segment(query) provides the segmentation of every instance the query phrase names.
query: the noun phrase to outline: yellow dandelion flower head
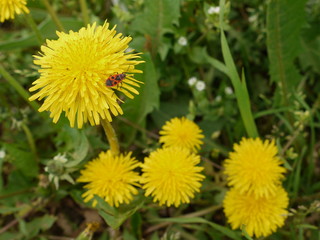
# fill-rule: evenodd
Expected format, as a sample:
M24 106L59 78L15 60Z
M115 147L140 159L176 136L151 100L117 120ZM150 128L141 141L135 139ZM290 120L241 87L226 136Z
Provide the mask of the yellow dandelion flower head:
M247 233L251 236L255 235L256 237L267 236L276 231L278 227L283 226L288 213L287 209L289 200L287 192L281 187L277 185L274 195L270 195L267 197L258 198L249 193L240 193L237 189L233 188L226 193L223 203L224 212L228 221L231 225L232 229L242 228L244 226Z
M225 169L224 173L227 175L227 179L229 186L235 187L242 193L249 192L247 193L253 194L258 197L267 196L274 193L283 178L283 174L287 170L281 166L282 161L276 156L278 152L276 147L274 141L269 141L267 140L263 142L258 138L254 139L248 138L250 139L243 138L240 143L234 145L234 152L229 153L229 158L225 160L224 165Z
M39 108L39 112L47 110L51 112L50 116L56 124L63 110L73 128L76 120L78 126L80 129L85 122L89 121L91 125L99 125L101 119L106 119L111 122L112 118L111 113L115 116L123 113L114 90L116 89L122 92L130 98L135 97L130 93L140 94L134 87L139 87L139 82L133 78L133 73L142 73L134 66L144 61L136 61L139 57L139 53L127 52L128 44L132 39L131 37L123 37L121 33L116 34L115 27L110 30L107 22L102 26L96 26L96 23L81 29L77 32L70 31L69 33L57 32L58 40L47 40L45 45L41 47L40 55L35 57L34 63L40 66L40 78L33 82L34 86L30 88L30 91L40 90L28 100L42 99L45 98L43 105ZM117 81L110 81L111 77ZM108 83L118 83L114 85Z
M14 19L15 15L15 14L28 13L29 13L29 9L26 6L26 0L1 0L0 3L0 22L4 22L6 20L10 19Z
M176 117L165 123L160 132L160 140L159 138L160 143L164 143L163 147L168 147L175 146L189 149L193 151L197 151L203 143L201 140L205 137L202 135L202 131L197 124L190 120L184 117L180 118Z
M76 180L79 182L85 182L89 183L84 186L87 190L82 196L85 202L87 202L94 198L94 194L102 198L111 206L118 206L123 203L129 203L133 199L133 195L137 194L138 190L134 187L139 185L140 175L133 170L141 165L135 158L131 157L131 153L115 156L109 151L99 153L99 157L91 161L85 165L85 169L81 171L81 176ZM93 200L93 207L98 203Z
M158 201L160 205L166 204L168 206L173 205L177 207L182 203L189 203L191 198L194 198L195 192L199 192L201 186L201 182L205 177L200 173L203 169L203 167L196 166L200 161L200 156L190 152L187 148L170 147L172 148L168 148L158 149L150 154L150 156L145 158L144 163L141 167L143 172L140 183L144 184L142 188L146 190L145 195L147 196L152 195L154 203Z

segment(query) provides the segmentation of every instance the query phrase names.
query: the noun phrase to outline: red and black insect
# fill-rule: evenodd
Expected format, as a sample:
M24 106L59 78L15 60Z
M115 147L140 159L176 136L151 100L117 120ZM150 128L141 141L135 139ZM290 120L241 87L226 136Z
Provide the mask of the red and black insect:
M122 80L126 78L126 74L124 73L120 73L122 74L116 74L109 76L109 77L106 81L106 86L109 87L113 87L117 85L122 82Z

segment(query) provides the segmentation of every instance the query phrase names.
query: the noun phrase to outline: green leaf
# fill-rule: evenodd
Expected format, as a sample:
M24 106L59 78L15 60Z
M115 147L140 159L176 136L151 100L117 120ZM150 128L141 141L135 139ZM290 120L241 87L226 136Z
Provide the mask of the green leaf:
M0 43L0 51L3 50L10 50L14 49L31 47L35 47L39 46L35 35L33 32L29 32L31 33L27 36L17 40L13 40L7 41ZM56 27L55 23L50 19L52 18L48 18L42 22L38 27L43 36L47 39L57 39L58 37L56 34ZM75 30L73 31L79 30L82 26L83 28L83 22L79 20L75 20L74 18L60 18L60 20L67 30Z
M136 16L132 24L132 30L140 33L144 35L152 41L150 41L152 50L154 54L160 46L162 42L163 35L166 33L174 33L174 24L178 25L178 21L180 16L180 0L156 0L158 1L150 0L145 1L144 11Z
M240 235L236 232L231 230L228 228L214 223L206 220L202 218L198 217L189 217L191 218L183 217L178 217L174 218L164 218L152 220L155 222L165 222L182 223L202 223L207 224L213 228L214 229L222 233L230 238L235 240L239 240L241 239Z
M311 66L313 70L319 74L320 74L320 36L319 38L320 34L319 22L318 22L311 24L306 28L302 30L302 38L301 45L302 49L300 57L300 62L302 66L305 70L308 70L308 67Z
M296 88L301 78L294 64L294 61L301 49L300 40L300 36L301 28L305 22L305 8L306 0L270 0L268 4L267 17L267 42L268 56L270 64L270 73L272 81L282 84L283 95L287 95L292 89Z
M22 172L25 176L32 177L38 177L39 167L34 156L31 152L32 151L26 151L21 149L15 144L4 144L5 148L8 152L13 158L12 162L14 166Z
M70 155L72 156L74 160L67 163L67 167L73 167L80 163L87 155L89 148L89 142L86 135L85 135L84 131L78 131L79 135L73 142L75 143L74 147L75 151Z
M109 226L115 229L119 228L125 220L126 220L131 216L138 210L141 208L144 202L145 198L143 195L140 195L135 197L133 201L129 204L124 204L120 205L117 209L116 207L112 207L101 198L97 196L96 195L94 199L98 201L98 205L97 206L99 213Z
M134 99L127 99L123 105L124 117L131 122L141 127L144 127L145 123L146 116L154 110L159 108L160 92L157 81L158 81L158 76L155 70L155 68L149 53L143 54L143 59L145 63L140 64L138 68L144 72L141 74L136 74L135 77L138 80L144 83L139 86L142 86L138 89L139 93ZM122 129L126 136L128 142L130 143L134 138L136 133L136 129L131 126Z
M238 73L227 41L224 33L221 28L221 40L222 50L223 56L227 70L226 72L231 81L234 88L238 106L239 108L243 123L247 132L248 136L253 138L258 137L258 133L257 128L252 115L250 99L247 88L245 76L243 70L242 73L241 80Z
M21 221L18 222L22 225L19 226L24 228L23 232L24 231L26 231L25 235L30 239L38 235L40 231L45 231L49 229L53 225L57 218L55 216L46 214L48 215L46 215L34 219L30 222L27 222L27 223L21 220Z

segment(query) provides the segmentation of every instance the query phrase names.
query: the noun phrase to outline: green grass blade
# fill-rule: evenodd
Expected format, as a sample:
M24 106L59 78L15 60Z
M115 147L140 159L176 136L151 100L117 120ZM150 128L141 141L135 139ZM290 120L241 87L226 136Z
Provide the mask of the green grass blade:
M246 84L244 73L242 73L242 79L240 79L229 48L224 32L221 29L221 41L223 57L228 71L228 75L230 79L235 90L235 93L237 100L238 105L243 122L248 136L253 138L258 137L258 133L257 128L252 115L250 100Z
M241 238L239 234L237 232L233 231L226 227L214 223L199 217L192 217L188 218L184 217L178 217L174 218L165 218L152 220L155 222L163 222L182 223L202 223L207 224L214 229L222 233L232 239L236 240L240 240Z

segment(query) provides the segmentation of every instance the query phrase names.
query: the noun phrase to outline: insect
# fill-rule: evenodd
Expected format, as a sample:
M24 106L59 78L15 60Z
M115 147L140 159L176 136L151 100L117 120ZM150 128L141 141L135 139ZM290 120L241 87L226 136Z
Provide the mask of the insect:
M122 82L123 79L125 79L126 75L125 73L120 73L122 74L116 74L109 76L109 77L106 81L106 86L109 87L113 87L117 85Z

